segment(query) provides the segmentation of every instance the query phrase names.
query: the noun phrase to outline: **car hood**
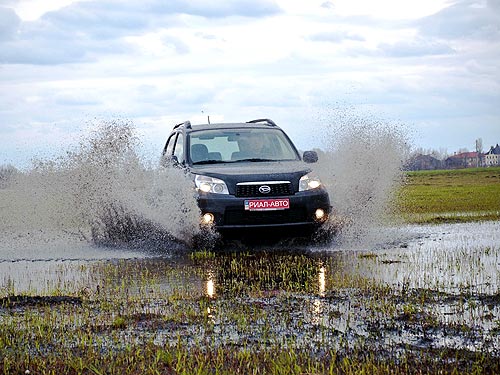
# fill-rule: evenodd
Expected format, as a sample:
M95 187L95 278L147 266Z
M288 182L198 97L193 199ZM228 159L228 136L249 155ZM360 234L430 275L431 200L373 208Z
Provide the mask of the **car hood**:
M199 174L208 176L218 178L226 182L231 193L235 191L236 184L240 182L275 181L291 181L294 188L298 188L298 183L300 178L311 171L310 167L303 162L293 161L285 161L281 162L248 162L226 163L205 165L195 166L190 168L190 172L194 174Z

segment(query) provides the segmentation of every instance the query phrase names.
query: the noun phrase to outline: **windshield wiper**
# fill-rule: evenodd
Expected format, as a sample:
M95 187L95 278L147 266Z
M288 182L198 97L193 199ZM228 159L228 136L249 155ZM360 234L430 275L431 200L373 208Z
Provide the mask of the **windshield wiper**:
M239 162L262 162L277 161L276 159L272 159L256 158L247 158L245 159L239 159L234 161Z
M195 162L193 162L193 165L212 164L225 163L229 162L228 161L218 160L214 160L212 159L210 160L203 160Z
M279 161L275 159L254 158L245 158L247 159L227 160L203 160L195 162L193 162L193 165L218 164L223 163L228 163L249 162L264 162Z

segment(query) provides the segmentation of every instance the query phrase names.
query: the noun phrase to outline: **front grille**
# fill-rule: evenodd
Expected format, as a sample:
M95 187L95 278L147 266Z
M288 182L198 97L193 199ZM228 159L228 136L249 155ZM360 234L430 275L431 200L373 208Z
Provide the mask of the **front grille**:
M292 187L291 183L289 182L271 183L273 182L264 182L260 183L241 183L237 184L236 189L236 197L271 197L291 195L293 194ZM260 187L265 185L269 186L270 192L266 194L261 193L259 190Z
M229 208L225 210L224 221L224 225L258 225L275 224L296 223L308 221L306 210L303 208L292 208L287 210L265 211L248 211L238 208Z

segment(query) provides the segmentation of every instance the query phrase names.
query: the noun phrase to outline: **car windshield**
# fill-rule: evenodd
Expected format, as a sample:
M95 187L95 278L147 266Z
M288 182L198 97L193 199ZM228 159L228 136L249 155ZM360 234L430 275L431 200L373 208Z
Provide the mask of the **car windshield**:
M282 131L278 129L246 128L238 128L236 129L220 129L192 131L189 136L189 156L192 164L208 164L249 161L247 162L299 160L299 158L296 150Z

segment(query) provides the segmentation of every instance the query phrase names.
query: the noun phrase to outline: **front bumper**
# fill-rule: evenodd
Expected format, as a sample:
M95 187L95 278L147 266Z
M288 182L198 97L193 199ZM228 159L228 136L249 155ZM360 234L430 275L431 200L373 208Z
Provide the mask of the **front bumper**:
M248 198L235 197L234 195L228 195L205 193L200 195L198 199L198 204L203 214L208 213L213 214L215 219L214 225L218 230L249 228L283 227L306 226L312 226L320 224L326 219L331 210L328 193L323 188L295 193L293 195L274 197L269 198L288 198L290 203L289 209L269 211L251 211L245 210L245 202ZM317 209L322 209L327 215L320 220L316 219L315 213ZM262 199L262 197L257 197L253 199Z

